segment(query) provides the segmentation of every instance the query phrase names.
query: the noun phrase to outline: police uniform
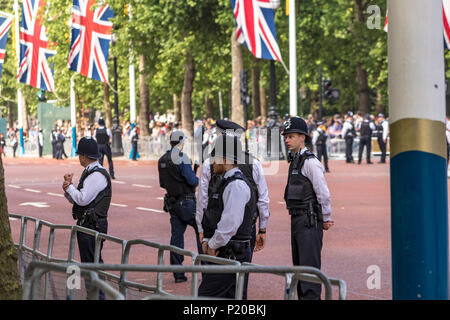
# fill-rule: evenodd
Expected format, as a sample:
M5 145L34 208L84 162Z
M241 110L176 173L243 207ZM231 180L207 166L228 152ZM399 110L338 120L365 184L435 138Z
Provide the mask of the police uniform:
M319 122L318 125L317 129L314 131L312 140L312 144L316 146L317 153L317 157L320 162L322 161L322 156L323 156L325 168L326 172L330 172L328 165L328 158L326 141L328 137L328 136L323 127L321 122Z
M73 218L77 220L76 224L83 227L95 230L101 233L107 233L108 226L107 217L112 195L111 180L106 170L96 161L87 165L80 178L77 189L71 184L66 190L65 195L69 202L73 204L72 211ZM80 258L82 263L93 263L95 250L95 236L81 232L77 232L77 240L80 253ZM96 142L92 139L83 138L79 141L77 153L92 159L98 159L98 147ZM103 245L103 240L100 246L99 262L103 263L101 253ZM101 299L104 293L100 293Z
M385 163L386 161L386 151L387 139L389 130L389 126L387 121L384 119L384 115L379 113L378 117L383 119L380 119L382 120L378 122L376 129L377 129L377 138L378 142L381 152L381 157L379 163Z
M251 247L252 229L254 224L257 198L249 182L240 169L236 167L227 171L213 195L209 198L207 207L202 218L202 227L204 235L203 241L207 243L209 248L217 250L219 257L236 260L240 262L251 262ZM226 298L235 298L236 274L221 274L203 273L202 282L198 291L199 296L210 296ZM229 159L237 163L242 149L237 137L225 135L217 137L212 156ZM228 145L226 142L232 141L236 147L234 151L222 151L219 141L223 141L223 146ZM244 296L246 296L246 287L244 287Z
M371 142L372 132L376 129L374 124L370 120L370 115L366 114L365 120L361 123L360 133L359 154L358 160L358 164L361 164L364 147L366 147L367 157L366 155L367 162L368 164L372 164L372 163L370 159L371 151Z
M171 232L171 237L170 244L184 249L184 235L187 225L193 226L196 234L198 251L201 253L201 245L195 221L196 204L195 195L195 189L198 184L198 179L192 169L190 160L188 156L184 154L175 146L164 154L158 161L158 167L160 186L166 189L167 193L164 198L164 210L170 214ZM170 263L173 265L181 265L184 260L183 256L170 251ZM181 131L171 133L170 141L180 143L186 138ZM187 281L184 273L174 273L175 283Z
M324 177L324 170L322 165L312 152L305 147L301 151L296 153L293 160L290 164L287 184L284 195L287 208L291 217L291 243L293 265L309 266L321 269L321 254L323 234L323 222L331 221L331 201L329 192L326 181ZM300 281L297 287L297 291L299 299L320 299L321 289L321 285L308 282L304 282ZM308 140L306 123L300 117L292 117L289 122L285 122L285 129L282 134L297 133L304 134Z
M110 140L112 136L110 129L106 128L104 119L100 118L98 122L99 126L94 132L94 136L97 142L99 151L99 162L102 166L105 154L108 160L109 172L112 179L115 179L114 172L114 168L112 158L112 154L110 144Z
M133 150L132 159L134 161L138 160L136 159L138 151L138 143L139 137L137 131L137 127L134 127L131 133L130 137L132 145Z
M255 216L259 218L259 233L265 233L270 215L269 202L269 196L268 189L261 162L247 152L243 152L243 162L238 164L239 169L244 175L250 184L257 197L257 203ZM208 205L208 200L216 191L223 177L218 175L213 174L211 159L209 157L204 160L200 175L197 206L196 219L199 232L203 232L202 222L204 211ZM219 137L225 134L238 136L246 130L244 128L233 122L226 120L216 120L216 133ZM251 252L250 263L251 261L256 242L256 223L252 225L251 242ZM249 274L247 272L245 282L245 290L248 284L248 278ZM246 294L242 297L246 300Z
M354 113L349 112L347 115L348 117L346 121L344 122L342 132L341 134L345 141L345 145L346 161L348 163L354 163L353 154L353 146L354 138L356 135L355 125L354 124L350 117L352 117Z

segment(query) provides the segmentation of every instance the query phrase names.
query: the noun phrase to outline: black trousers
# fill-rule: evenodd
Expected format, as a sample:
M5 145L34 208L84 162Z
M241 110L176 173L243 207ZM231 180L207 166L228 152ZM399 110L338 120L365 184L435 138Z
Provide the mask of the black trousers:
M95 245L95 237L92 235L77 231L77 241L80 255L80 259L82 263L94 263ZM98 224L99 228L95 230L106 235L108 227L108 223L106 218L98 218ZM103 263L101 252L103 247L103 240L100 245L100 250L99 263ZM99 293L99 299L103 301L105 297L103 292L101 290ZM86 280L86 289L89 290L90 282L89 280Z
M185 200L181 201L177 201L173 206L170 211L171 235L170 244L178 247L184 250L184 234L188 225L192 226L194 228L196 236L197 248L198 252L202 254L202 249L195 219L196 205L195 200ZM170 265L182 265L184 260L184 256L170 251ZM184 273L174 273L174 279L181 279L185 277Z
M317 227L309 227L308 222L308 216L305 214L291 215L291 241L292 257L294 266L309 266L321 269L321 254L323 234L323 222L318 222ZM316 284L309 282L299 281L297 288L298 298L302 300L319 300L321 293L321 284Z
M58 159L62 159L62 144L58 143L55 146L55 158Z
M197 292L199 296L208 297L206 296L215 297L229 298L231 299L235 298L236 280L236 274L232 273L227 274L227 273L218 274L210 273L202 273L202 281ZM231 248L234 253L236 260L240 262L251 262L251 246L250 241L236 241L230 240L228 244L224 247L219 248L219 257L230 258L224 254L227 246ZM247 295L247 290L245 284L244 286L243 297Z
M133 142L132 143L133 150L132 159L135 160L136 160L137 154L138 143L139 142L135 141Z
M328 171L328 160L327 149L326 144L319 144L321 145L316 145L317 153L317 157L320 162L322 161L322 157L323 155L325 169Z
M354 138L352 137L347 137L349 138L345 138L345 143L346 149L345 147L346 161L348 163L350 163L354 161L352 153L353 153L353 144Z
M367 157L366 155L367 162L370 162L371 146L371 137L367 136L364 136L360 138L358 163L359 162L360 164L362 160L362 156L364 147L366 147Z
M109 144L98 144L99 156L99 162L102 167L103 165L104 156L106 155L106 156L108 160L109 172L112 178L113 176L114 178L114 168L113 164L112 157L111 149Z
M385 163L386 159L386 144L383 140L382 138L378 138L378 142L382 155L381 153L381 157L380 162Z
M43 150L43 146L41 145L38 146L39 152L39 157L42 157Z

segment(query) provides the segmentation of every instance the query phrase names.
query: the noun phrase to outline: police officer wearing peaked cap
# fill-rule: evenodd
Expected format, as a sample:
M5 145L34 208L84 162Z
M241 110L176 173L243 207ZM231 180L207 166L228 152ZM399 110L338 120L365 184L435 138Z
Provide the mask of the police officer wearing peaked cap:
M106 155L108 162L109 170L111 178L115 180L114 172L114 168L112 158L112 154L111 149L110 142L112 138L112 134L110 129L105 127L105 122L103 118L99 118L98 122L99 126L95 131L94 136L98 144L99 154L99 161L100 165L103 165L104 156Z
M197 244L197 249L201 254L201 245L195 221L196 204L195 195L195 189L198 184L198 178L196 177L191 165L191 161L187 155L182 153L182 149L186 138L182 131L173 131L170 138L171 149L166 152L158 161L158 167L160 186L166 189L167 193L164 198L164 210L170 214L171 234L170 244L178 247L184 250L184 234L188 224L195 229ZM170 251L170 261L171 265L182 265L184 260L184 256ZM187 277L182 273L174 273L175 282L178 283L187 281Z
M78 226L92 229L101 233L107 233L108 226L107 217L112 195L111 180L109 174L98 162L98 147L95 139L82 137L79 142L77 151L81 166L85 168L79 180L78 186L75 188L72 183L73 173L64 175L63 189L69 202L73 204L72 211L72 215ZM95 236L79 231L77 233L77 240L80 253L80 258L82 263L94 262L94 256L96 243ZM103 239L100 245L100 254L98 262L103 263L101 252L103 245ZM100 299L104 299L104 294L100 291ZM85 287L89 287L88 281Z
M223 175L223 179L208 201L208 205L202 218L202 225L204 236L202 240L203 252L209 255L230 259L234 259L240 262L251 262L250 240L255 217L256 195L248 180L238 167L238 163L242 156L242 147L238 137L227 135L220 135L216 140L212 153L214 174ZM198 296L210 296L226 298L235 298L236 278L235 274L220 274L204 273L198 292ZM246 286L244 286L244 296L246 296Z
M312 152L307 149L305 144L309 139L306 122L299 117L293 117L284 122L284 130L282 134L285 138L287 148L294 153L294 159L290 164L288 178L284 196L291 220L291 245L293 264L313 267L321 269L321 254L323 234L323 230L328 230L334 223L331 219L331 200L324 174L324 168ZM297 287L298 299L320 299L321 285L308 282L300 281Z

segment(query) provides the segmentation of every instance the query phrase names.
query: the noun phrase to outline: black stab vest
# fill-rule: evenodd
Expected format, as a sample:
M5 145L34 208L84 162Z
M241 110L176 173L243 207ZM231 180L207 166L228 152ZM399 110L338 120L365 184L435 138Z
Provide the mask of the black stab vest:
M72 213L79 216L88 210L93 208L96 215L106 219L109 208L112 196L111 179L107 171L103 168L96 167L88 172L85 171L80 179L77 189L81 190L87 177L95 172L100 172L107 180L107 184L106 188L102 190L92 202L85 206L79 206L78 204L74 203L72 210Z
M310 209L310 206L317 207L318 204L317 197L314 191L313 186L311 181L301 173L305 160L316 156L308 150L301 155L296 155L294 159L290 164L289 171L288 180L284 196L288 210L293 209L301 211Z
M210 196L208 200L208 205L204 213L202 223L205 238L210 238L213 236L222 215L224 209L223 194L226 187L232 182L239 179L244 181L249 187L252 196L245 206L244 219L236 234L230 240L250 240L252 228L256 220L256 206L257 198L249 182L243 174L242 172L236 171L234 175L226 179L223 179L220 184L217 191Z
M363 121L361 125L360 132L360 136L363 137L371 137L372 133L372 128L371 130L369 121Z
M96 130L96 139L98 144L105 144L109 143L109 137L107 133L106 127L102 128L100 128Z
M178 198L187 194L191 193L195 193L195 187L188 184L185 178L181 174L172 160L171 157L172 152L168 151L158 161L158 168L160 179L162 186L167 192L170 197ZM180 157L183 155L180 151Z

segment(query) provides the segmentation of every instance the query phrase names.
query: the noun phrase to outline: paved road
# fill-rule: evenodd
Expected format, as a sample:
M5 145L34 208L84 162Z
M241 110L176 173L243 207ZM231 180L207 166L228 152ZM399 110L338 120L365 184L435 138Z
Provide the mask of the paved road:
M326 175L332 197L333 218L337 224L324 234L322 257L322 271L329 276L345 280L348 288L348 299L391 299L390 215L389 164L352 165L340 160L330 161L331 173ZM162 211L164 190L160 189L155 161L143 161L115 160L116 179L113 183L112 205L109 212L109 234L127 240L140 238L156 242L169 244L170 238L170 226L168 214ZM74 181L78 181L82 171L77 159L61 160L24 158L4 159L8 204L9 212L36 217L57 224L73 224L69 204L62 194L62 176L68 172L74 172ZM290 236L290 221L282 198L286 181L287 162L273 162L265 166L266 178L269 184L271 216L268 227L267 247L254 255L254 263L265 265L291 265ZM249 299L282 299L284 283L282 276L250 275ZM156 253L144 248L132 252L130 263L156 264ZM381 289L367 289L367 267L377 265L381 272ZM120 246L106 242L103 252L105 263L120 263ZM189 283L175 284L171 275L165 275L165 284L170 292L188 295ZM62 234L56 237L55 257L67 257L67 234ZM194 234L192 228L188 228L185 237L185 248L195 252ZM18 223L11 220L14 240L18 239ZM133 277L144 282L153 280L152 276L140 274ZM43 238L41 250L47 245ZM31 244L30 236L27 242Z

